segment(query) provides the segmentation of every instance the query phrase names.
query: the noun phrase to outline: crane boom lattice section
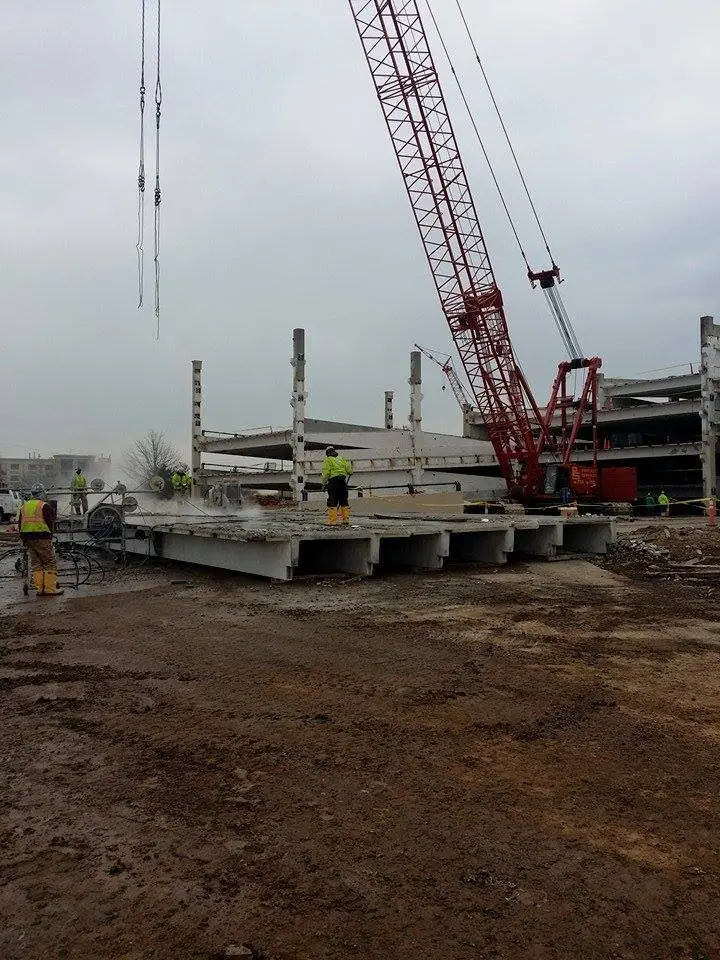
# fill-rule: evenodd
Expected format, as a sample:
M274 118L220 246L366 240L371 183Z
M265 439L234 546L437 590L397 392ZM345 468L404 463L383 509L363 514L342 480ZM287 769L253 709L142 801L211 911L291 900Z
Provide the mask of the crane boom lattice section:
M500 292L495 279L449 114L416 0L349 0L442 306L472 391L483 418L508 485L535 485L542 475L525 400L527 387L515 361Z

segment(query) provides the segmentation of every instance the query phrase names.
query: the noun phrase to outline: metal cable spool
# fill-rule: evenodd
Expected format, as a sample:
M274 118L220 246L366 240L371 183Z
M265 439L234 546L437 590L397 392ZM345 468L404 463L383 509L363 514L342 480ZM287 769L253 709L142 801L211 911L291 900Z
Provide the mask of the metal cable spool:
M165 487L166 483L165 479L159 475L155 475L149 479L148 484L149 488L152 492L159 493L163 491Z
M95 492L102 492L105 486L105 481L100 478L96 478L91 481L90 485L91 489Z
M87 529L92 536L101 539L120 538L122 531L122 508L109 504L100 504L92 509L88 514Z

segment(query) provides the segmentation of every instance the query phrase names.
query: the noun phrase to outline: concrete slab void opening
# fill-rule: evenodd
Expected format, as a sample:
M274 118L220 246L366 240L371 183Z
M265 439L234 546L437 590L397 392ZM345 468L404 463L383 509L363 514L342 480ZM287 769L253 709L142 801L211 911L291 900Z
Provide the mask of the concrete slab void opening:
M513 553L516 558L542 558L546 559L554 557L560 548L564 547L563 528L556 524L528 524L521 526L517 526L514 530L514 544ZM604 553L606 546L597 552Z
M513 553L514 547L514 531L509 528L504 529L489 529L481 533L453 530L450 535L448 563L503 565L507 563L509 555Z
M297 562L293 572L298 575L316 575L340 573L362 576L370 576L374 572L376 560L374 556L373 539L369 538L334 539L326 538L314 540L310 539L301 539L297 546Z
M379 551L379 571L386 571L403 569L412 570L441 570L449 553L449 543L450 535L443 530L430 533L418 533L407 536L385 536L380 540Z

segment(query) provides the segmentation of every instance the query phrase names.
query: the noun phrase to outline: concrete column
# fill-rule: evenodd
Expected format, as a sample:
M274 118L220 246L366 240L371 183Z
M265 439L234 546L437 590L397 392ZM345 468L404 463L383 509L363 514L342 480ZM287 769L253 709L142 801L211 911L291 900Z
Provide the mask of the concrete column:
M714 324L712 316L702 316L700 320L701 364L701 415L702 449L701 455L703 470L703 495L708 498L715 495L717 491L716 453L720 422L720 326Z
M422 369L421 364L422 356L420 351L412 351L410 355L410 376L409 380L410 390L410 415L409 419L411 436L412 455L413 459L411 472L413 486L417 488L421 484L423 471L421 462L422 450L421 432L422 428Z
M606 409L608 398L605 386L605 376L602 372L598 372L596 376L596 385L597 405L599 410Z
M202 465L201 453L202 425L202 360L192 360L192 393L191 398L192 402L191 427L191 473L193 484L193 493L200 492Z
M385 410L384 421L385 429L389 430L393 429L394 423L394 412L393 407L394 395L393 391L385 391Z
M306 412L305 363L305 330L297 327L293 332L293 356L291 362L293 369L293 389L291 403L293 412L292 439L293 462L292 469L292 486L294 503L299 504L305 499L305 487L306 483L305 470L305 420Z

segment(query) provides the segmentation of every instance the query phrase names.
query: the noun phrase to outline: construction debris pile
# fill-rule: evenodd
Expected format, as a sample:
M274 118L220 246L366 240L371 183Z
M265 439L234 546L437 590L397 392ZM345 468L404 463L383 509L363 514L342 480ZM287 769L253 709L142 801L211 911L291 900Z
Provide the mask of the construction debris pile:
M610 546L607 555L595 561L598 565L629 576L667 577L690 582L713 579L720 575L720 530L711 527L706 523L690 522L681 525L659 522L625 530L620 524L616 542Z

